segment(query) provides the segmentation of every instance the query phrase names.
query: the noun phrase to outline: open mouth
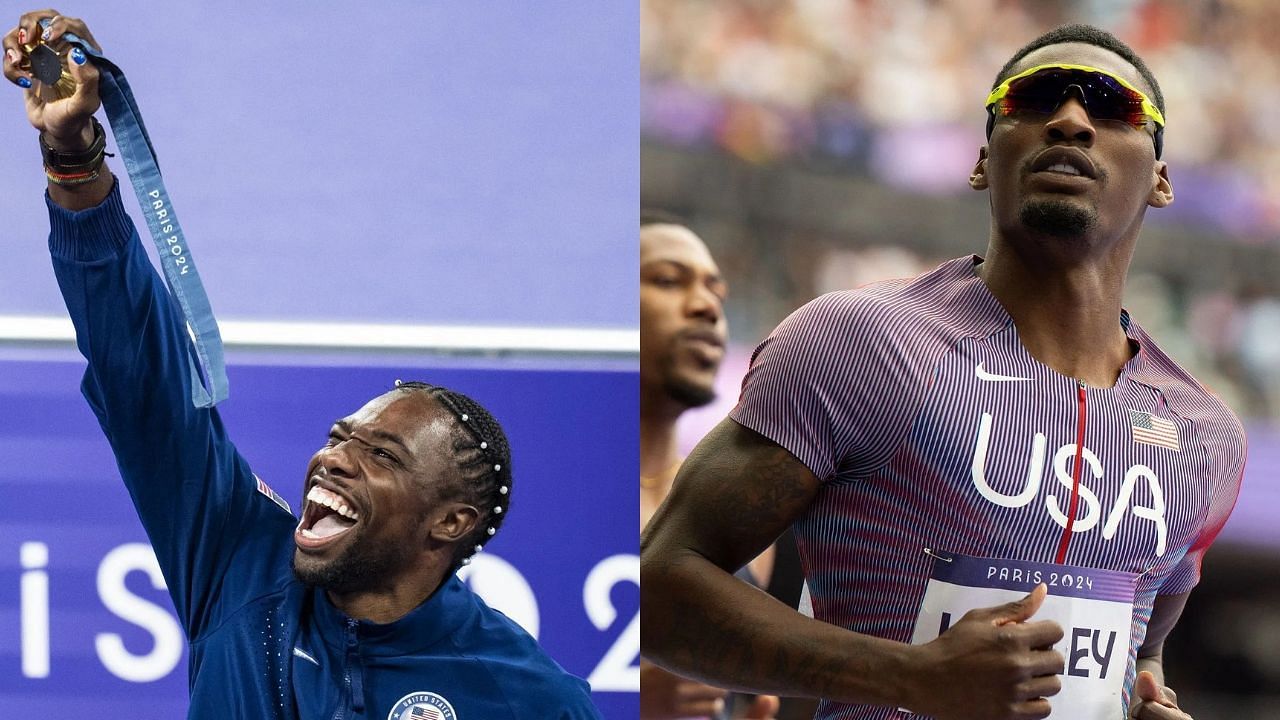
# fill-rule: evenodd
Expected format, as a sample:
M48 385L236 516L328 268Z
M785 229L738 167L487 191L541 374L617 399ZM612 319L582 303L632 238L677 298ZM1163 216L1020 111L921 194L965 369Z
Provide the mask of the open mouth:
M1046 172L1064 174L1074 176L1081 176L1083 173L1073 165L1065 163L1056 163L1044 169L1040 172Z
M319 549L333 542L346 533L359 522L359 513L351 507L347 499L336 493L318 485L313 485L306 497L301 520L295 532L295 542L303 549Z
M1097 179L1099 174L1091 159L1082 151L1076 148L1054 147L1046 150L1036 157L1030 169L1038 180L1060 185L1079 186L1087 185Z

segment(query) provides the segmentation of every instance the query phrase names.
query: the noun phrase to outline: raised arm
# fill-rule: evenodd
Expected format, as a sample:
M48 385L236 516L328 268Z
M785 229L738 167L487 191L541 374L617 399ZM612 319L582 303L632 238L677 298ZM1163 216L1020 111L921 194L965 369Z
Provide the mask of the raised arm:
M157 556L179 617L192 640L243 602L264 593L266 578L279 578L278 565L287 563L293 517L258 489L252 472L227 437L217 412L192 406L190 341L182 314L146 255L131 220L124 211L117 182L105 165L90 160L80 168L52 169L48 194L51 227L49 246L56 276L75 329L78 349L89 362L81 387L112 447L120 471ZM4 73L17 86L25 85L27 117L54 151L70 153L69 163L85 161L74 156L100 133L90 118L101 105L97 92L99 72L90 61L70 63L76 91L66 99L54 99L43 85L20 68L16 55L40 30L39 20L56 16L46 41L56 45L61 33L71 32L94 43L84 23L49 10L24 14L18 27L4 36ZM227 573L234 559L237 573Z
M1043 587L1016 603L973 611L931 644L914 646L848 631L804 616L730 574L756 554L808 508L821 487L818 478L786 450L761 435L727 419L707 436L684 463L672 492L648 526L641 544L642 654L680 674L732 689L908 708L940 718L1027 718L1047 715L1048 700L1061 687L1054 674L1062 669L1062 655L1045 649L1061 638L1061 629L1051 622L1027 622L1045 596Z

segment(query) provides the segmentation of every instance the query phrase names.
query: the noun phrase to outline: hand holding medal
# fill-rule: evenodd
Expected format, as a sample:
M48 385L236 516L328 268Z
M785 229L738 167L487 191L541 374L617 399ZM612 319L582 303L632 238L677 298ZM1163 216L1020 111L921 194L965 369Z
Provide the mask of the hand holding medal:
M93 144L94 135L90 119L102 104L98 94L99 71L79 47L66 42L64 35L70 33L96 46L96 41L82 20L60 16L54 9L25 14L3 38L3 69L6 78L25 90L27 116L32 125L42 132L49 144L56 149L68 151L85 150Z

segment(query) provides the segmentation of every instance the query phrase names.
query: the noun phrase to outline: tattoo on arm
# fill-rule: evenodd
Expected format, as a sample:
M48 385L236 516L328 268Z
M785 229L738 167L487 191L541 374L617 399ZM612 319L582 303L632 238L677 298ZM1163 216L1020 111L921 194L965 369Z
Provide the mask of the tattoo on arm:
M856 654L836 660L832 652L816 653L811 635L802 639L782 625L807 621L790 608L729 575L764 549L811 504L820 490L820 481L786 449L727 419L702 442L682 467L670 497L650 522L642 543L642 622L645 651L677 670L706 681L741 688L804 687L808 694L822 694L834 687L837 677L848 673ZM848 633L832 626L822 626L834 633Z

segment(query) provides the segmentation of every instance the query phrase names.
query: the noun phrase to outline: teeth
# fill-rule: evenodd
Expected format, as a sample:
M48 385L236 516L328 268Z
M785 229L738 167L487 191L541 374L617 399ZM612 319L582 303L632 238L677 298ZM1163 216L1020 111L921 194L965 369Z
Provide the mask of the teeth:
M359 521L359 515L344 502L340 497L329 491L319 486L313 486L306 496L307 501L316 503L329 508L341 515L355 521Z
M1079 175L1081 174L1079 170L1073 166L1063 163L1058 163L1046 168L1046 171L1064 173L1074 175Z

